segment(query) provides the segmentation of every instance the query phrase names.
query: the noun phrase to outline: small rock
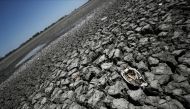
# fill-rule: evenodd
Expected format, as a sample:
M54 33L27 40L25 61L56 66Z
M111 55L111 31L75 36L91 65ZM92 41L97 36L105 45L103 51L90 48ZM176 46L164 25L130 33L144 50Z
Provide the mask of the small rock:
M106 70L110 69L113 65L113 63L103 63L102 65L101 63L101 68L105 70Z
M137 63L137 66L139 70L146 71L148 70L148 68L144 62L143 61L139 61L141 62Z
M156 96L148 96L145 100L145 102L148 104L152 104L150 105L154 106L158 105L159 100L160 102L160 97Z
M101 17L101 21L105 21L107 18L107 16L106 16L102 18Z
M155 58L151 57L149 57L148 60L149 64L152 65L157 65L159 62L159 60Z
M166 37L168 34L168 32L160 32L158 35L158 37Z
M107 80L107 75L103 75L99 80L99 82L101 85L105 85Z
M108 59L106 57L105 55L102 55L98 60L97 64L98 64Z
M173 75L172 76L174 81L179 83L184 81L188 79L182 75L175 74Z
M183 91L182 89L175 89L171 91L173 92L172 93L175 95L181 95Z
M69 71L73 69L74 68L78 67L79 63L79 59L77 58L75 59L74 59L68 67L68 69Z
M145 25L142 29L142 31L145 31L143 32L148 31L152 31L152 28L150 24Z
M125 84L119 81L117 81L115 85L111 86L108 90L108 92L111 96L112 95L122 94L122 90L126 88L127 89L129 88L125 85L123 85Z
M162 84L160 85L167 83L168 83L169 79L170 79L170 75L166 75L168 74L164 75L155 75L155 80L158 80L159 84Z
M139 90L128 90L127 92L131 98L135 101L138 101L144 99L145 97L142 89L137 89Z
M184 53L184 49L180 49L182 50L175 50L171 53L176 56L177 56L181 54L183 51Z
M163 63L160 63L158 67L151 67L152 72L155 74L162 75L166 75L173 74L170 68L167 64Z
M167 24L161 24L159 27L160 30L165 31L170 30L171 29L171 25Z
M144 45L148 43L149 38L148 38L144 37L146 38L142 38L139 40L139 44Z
M190 103L190 94L183 96L188 103L189 105Z
M185 77L188 77L190 74L190 67L189 69L186 65L180 64L179 66L178 64L176 71L177 69L177 72Z
M50 93L53 89L53 83L50 83L50 84L45 90L46 93Z
M125 61L128 62L132 62L134 60L133 55L132 53L127 53L124 58Z
M55 100L59 99L59 97L62 92L62 90L58 88L55 88L52 94L51 95L51 100L53 101L57 101Z
M66 79L62 79L61 81L61 85L68 85L70 82L68 78Z
M119 49L115 49L114 56L114 58L120 58L121 54L121 51Z
M178 101L173 99L168 102L166 102L158 106L158 108L165 109L185 109L181 103Z
M155 76L153 73L149 72L145 72L145 76L148 80L150 82L154 80L154 76Z
M173 64L175 66L178 64L174 56L175 55L170 54L172 53L166 52L160 52L162 53L154 54L154 57L156 57L160 59L162 61L168 63L166 62ZM167 45L166 48L168 48Z
M113 32L115 34L119 33L121 29L118 27L116 27L112 29L111 32Z
M129 102L123 98L119 98L121 99L114 99L113 102L113 108L122 109L128 109Z
M186 52L185 55L184 55L181 57L179 57L178 61L185 64L190 65L190 52Z
M46 103L47 102L47 98L45 97L43 98L42 99L40 103L42 104L42 105Z
M183 32L178 30L179 31L175 31L173 36L172 39L178 38L182 36Z
M158 84L158 80L153 80L155 81L151 81L150 86L155 89L158 89L159 88Z
M135 29L136 30L134 31L141 32L142 28L143 27L138 27Z
M100 101L104 94L104 93L97 90L95 90L95 91L91 98L89 98L88 103L93 105L94 106Z
M84 107L83 107L78 104L74 102L73 102L69 108L70 109L84 109Z

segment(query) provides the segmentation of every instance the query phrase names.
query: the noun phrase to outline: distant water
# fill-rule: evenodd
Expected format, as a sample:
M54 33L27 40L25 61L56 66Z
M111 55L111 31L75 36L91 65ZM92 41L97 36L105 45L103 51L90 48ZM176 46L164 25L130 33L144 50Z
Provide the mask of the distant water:
M0 57L2 57L6 54L14 49L18 48L19 46L30 38L35 34L43 30L50 25L55 22L62 17L69 14L70 13L75 9L86 3L89 0L0 0Z
M35 48L26 55L22 60L18 62L15 66L16 67L20 65L33 56L43 48L46 44L41 44L43 45L40 45Z

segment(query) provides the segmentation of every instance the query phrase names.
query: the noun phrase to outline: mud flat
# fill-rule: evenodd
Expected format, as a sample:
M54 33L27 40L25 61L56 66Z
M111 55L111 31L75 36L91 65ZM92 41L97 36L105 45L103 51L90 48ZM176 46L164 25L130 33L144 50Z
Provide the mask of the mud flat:
M7 80L1 85L0 94L0 104L2 108L41 109L123 109L155 109L159 108L166 109L189 109L190 103L190 52L189 48L190 44L190 14L187 8L176 8L176 6L180 7L180 5L189 7L186 2L176 0L175 2L170 1L140 0L107 0L96 9L89 14L74 27L65 34L47 46L32 59L22 66ZM145 87L135 87L127 83L121 76L121 71L130 66L136 69L141 73L148 85Z

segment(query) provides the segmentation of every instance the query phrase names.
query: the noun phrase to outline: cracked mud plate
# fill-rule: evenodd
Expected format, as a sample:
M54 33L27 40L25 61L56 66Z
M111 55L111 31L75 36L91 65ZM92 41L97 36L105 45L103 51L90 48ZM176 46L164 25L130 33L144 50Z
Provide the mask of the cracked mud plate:
M146 87L148 84L147 83L143 78L140 72L139 73L136 69L129 67L130 68L126 68L125 70L121 72L121 74L124 79L125 80L130 84L134 86Z

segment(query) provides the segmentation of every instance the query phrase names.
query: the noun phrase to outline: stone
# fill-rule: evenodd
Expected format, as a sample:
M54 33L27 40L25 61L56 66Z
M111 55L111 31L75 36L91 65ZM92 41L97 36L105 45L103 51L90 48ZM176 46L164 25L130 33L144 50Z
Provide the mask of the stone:
M108 78L106 74L102 76L99 80L100 85L105 85L107 81Z
M124 59L126 62L130 62L134 61L133 54L131 53L127 53L124 58Z
M190 68L189 68L185 65L182 64L178 65L176 70L177 72L185 77L188 77L190 74Z
M178 30L179 31L175 31L173 36L172 39L178 38L182 36L183 32Z
M148 43L149 38L145 37L146 38L141 38L139 41L140 46L141 45L144 45Z
M105 54L108 54L108 57L111 58L114 56L115 50L116 49L112 49L111 52L109 49L108 53Z
M75 82L70 84L69 86L72 88L75 88L83 84L86 84L86 82L82 80L79 80L75 81Z
M161 61L170 63L174 65L175 66L178 64L174 56L175 55L170 54L172 53L166 52L160 52L162 53L154 54L154 57L156 57L160 59ZM167 46L166 48L168 48Z
M172 77L174 81L179 83L184 81L187 80L187 77L185 77L182 75L181 75L176 74L172 75Z
M153 73L149 72L145 72L145 76L148 80L150 82L154 80L154 76L155 76Z
M188 102L189 105L190 103L190 94L186 95L182 97Z
M166 37L168 34L168 32L160 32L158 35L158 37Z
M104 98L103 102L107 104L111 104L112 103L114 98L112 96L108 95Z
M107 20L107 16L106 16L102 18L101 17L101 21L103 21Z
M61 81L61 85L68 85L70 82L68 78L66 79L62 79Z
M77 58L75 59L74 59L68 67L68 69L69 71L73 69L74 68L78 67L79 65L79 59Z
M172 26L168 24L161 24L161 26L160 24L158 28L163 31L167 31L171 29Z
M114 56L114 58L120 58L121 54L121 51L119 49L115 49Z
M151 69L152 73L160 75L168 75L173 74L170 68L167 64L163 63L160 63L159 66L155 67L151 67Z
M165 109L185 109L181 103L178 101L173 99L169 101L159 105L158 108Z
M178 58L178 61L185 64L190 65L190 52L186 52L185 55L182 56Z
M43 96L42 93L37 93L32 99L32 103L34 103Z
M146 104L151 104L153 106L157 106L160 100L160 97L156 96L148 96L145 100Z
M74 102L73 102L69 108L70 109L84 109L84 107L83 107L78 104Z
M100 109L108 109L105 107L101 106Z
M107 60L106 55L103 55L98 59L97 64L98 64Z
M72 91L66 91L60 95L60 100L63 101L67 99L68 98L69 99L73 99L74 95L74 92Z
M141 100L145 98L144 93L142 89L137 89L139 90L128 90L127 92L131 98L135 101L137 101Z
M59 76L60 78L64 78L67 74L67 72L63 71L62 70Z
M182 49L178 50L174 50L172 53L173 55L178 56L183 52L185 51L185 49Z
M109 62L111 63L105 63L101 64L101 68L104 70L106 70L110 69L113 65L113 63Z
M134 31L141 32L142 28L143 27L138 27L135 29L136 30Z
M95 90L93 95L89 98L88 103L93 105L94 106L100 101L104 94L105 93L98 91L100 90Z
M146 24L142 29L142 31L146 32L147 30L148 32L152 31L152 28L150 24Z
M40 109L44 106L38 103L35 103L33 108L36 109Z
M114 108L121 109L128 109L129 102L123 98L119 98L121 99L114 99L113 102L112 106L113 105L112 107Z
M93 79L91 78L95 75L94 74L93 72L87 72L89 73L85 74L85 80L90 81L90 79Z
M146 65L143 61L139 61L141 62L137 63L137 67L139 70L146 71L148 70L148 67Z
M183 92L183 90L181 89L175 89L171 91L173 92L172 93L175 95L179 95L178 96L182 94Z
M47 98L45 97L43 97L40 103L43 105L44 104L47 102Z
M150 86L155 89L158 89L159 88L158 81L159 80L154 80L150 82Z
M111 32L113 32L115 34L119 33L121 29L122 28L116 27L112 29Z
M166 75L168 74L164 75L155 75L155 80L158 80L159 84L161 84L161 85L169 82L170 76L171 75Z
M115 85L109 87L108 92L108 94L113 95L123 94L122 93L123 88L124 89L128 89L128 87L126 85L125 86L123 82L119 81L117 81Z
M58 88L55 88L52 94L51 95L51 100L53 101L57 101L59 99L60 95L62 92L62 90Z
M53 89L53 83L49 83L51 84L46 88L45 89L45 93L50 93Z
M82 65L86 65L89 61L88 57L85 55L83 57L82 55L81 63Z
M152 65L157 65L159 62L159 60L155 58L151 57L149 57L148 60L149 64Z

